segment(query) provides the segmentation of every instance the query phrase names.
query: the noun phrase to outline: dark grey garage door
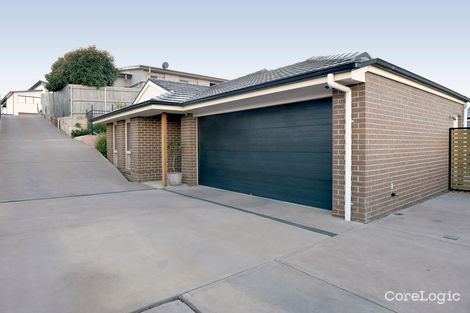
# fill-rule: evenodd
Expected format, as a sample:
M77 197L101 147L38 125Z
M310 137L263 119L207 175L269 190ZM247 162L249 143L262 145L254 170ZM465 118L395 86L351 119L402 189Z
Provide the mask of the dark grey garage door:
M199 184L224 189L328 209L332 208L332 107L331 98L278 106L203 117L199 117Z

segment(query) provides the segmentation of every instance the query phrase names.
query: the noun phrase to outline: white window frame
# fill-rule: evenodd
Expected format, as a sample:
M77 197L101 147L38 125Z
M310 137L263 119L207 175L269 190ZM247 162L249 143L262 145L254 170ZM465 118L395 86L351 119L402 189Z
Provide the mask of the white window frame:
M131 169L131 162L132 158L131 153L132 155L131 150L130 151L127 142L128 144L128 138L130 142L131 137L127 138L131 135L129 134L128 133L128 125L130 130L131 127L130 120L127 120L125 123L125 163L126 169ZM132 150L132 147L131 148Z
M164 76L154 75L150 75L150 78L161 80L165 80L165 77Z
M113 129L112 127L113 133L112 141L113 145L113 163L117 168L118 164L118 151L116 145L116 137L117 139L116 130L117 127L116 123L113 123Z

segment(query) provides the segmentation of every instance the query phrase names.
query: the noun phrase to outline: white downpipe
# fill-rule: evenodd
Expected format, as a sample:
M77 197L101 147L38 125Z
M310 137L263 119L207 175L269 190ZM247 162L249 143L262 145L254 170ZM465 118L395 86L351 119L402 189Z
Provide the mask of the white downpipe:
M345 134L344 155L345 159L344 168L345 175L344 176L344 203L345 221L351 221L351 192L352 170L352 93L350 88L335 82L334 75L331 73L327 75L327 82L329 87L341 91L345 93Z
M468 102L464 105L463 120L463 127L467 127L468 119L468 112L470 108L470 102Z

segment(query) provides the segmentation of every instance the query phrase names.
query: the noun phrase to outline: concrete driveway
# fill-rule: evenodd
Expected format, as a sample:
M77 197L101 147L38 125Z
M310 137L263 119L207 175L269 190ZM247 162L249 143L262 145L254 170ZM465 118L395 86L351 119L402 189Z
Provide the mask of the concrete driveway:
M40 117L1 118L0 128L0 312L148 312L203 313L212 312L470 312L470 194L449 193L369 224L346 223L320 210L202 187L155 190L140 184L129 183L103 158L90 147L66 137ZM439 304L435 301L388 301L384 296L421 291L426 294L459 293L460 300Z

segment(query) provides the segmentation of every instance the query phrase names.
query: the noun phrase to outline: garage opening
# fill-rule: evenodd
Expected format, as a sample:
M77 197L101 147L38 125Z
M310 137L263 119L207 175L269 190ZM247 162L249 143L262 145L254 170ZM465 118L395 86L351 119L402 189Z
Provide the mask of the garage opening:
M332 98L327 98L263 108L201 117L198 119L199 163L199 184L207 186L327 209L332 209Z

